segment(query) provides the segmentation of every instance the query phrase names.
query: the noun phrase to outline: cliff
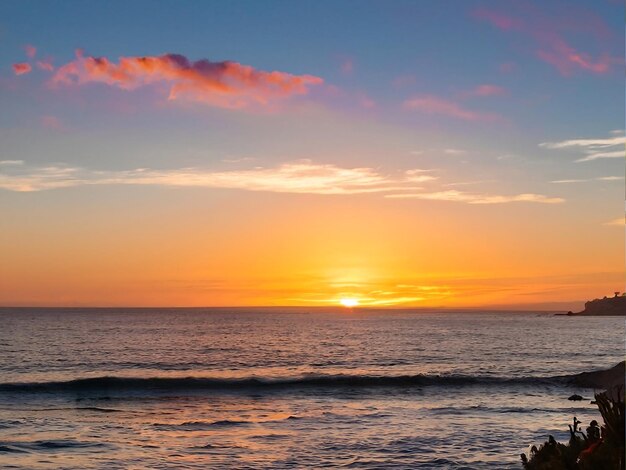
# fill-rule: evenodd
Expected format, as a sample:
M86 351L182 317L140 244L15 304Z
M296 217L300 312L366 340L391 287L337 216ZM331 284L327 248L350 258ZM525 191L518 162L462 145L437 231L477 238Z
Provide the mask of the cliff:
M583 311L575 313L569 312L568 315L593 316L626 316L626 296L622 295L616 295L613 297L593 300L585 303L585 308Z

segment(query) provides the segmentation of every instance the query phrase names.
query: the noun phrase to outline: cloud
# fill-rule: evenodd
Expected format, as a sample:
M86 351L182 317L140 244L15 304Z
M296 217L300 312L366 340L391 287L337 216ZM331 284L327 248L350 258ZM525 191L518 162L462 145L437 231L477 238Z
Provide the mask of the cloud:
M414 109L427 114L443 115L467 121L496 121L501 119L498 115L490 113L484 113L471 110L458 103L432 95L421 95L409 99L404 102L404 106L410 109Z
M267 72L232 61L212 62L206 59L191 61L181 54L166 54L159 56L131 57L122 57L115 63L104 57L84 56L79 50L75 60L59 67L52 78L52 84L75 85L82 85L90 83L102 83L128 91L152 84L163 84L169 87L169 100L183 99L221 108L241 109L253 106L266 106L278 100L297 95L306 95L311 87L323 84L323 79L310 75L295 75L278 71Z
M455 182L453 182L444 184L444 186L450 187L451 185L452 187L459 186L465 186L470 185L481 184L495 181L493 180L477 180L473 181Z
M401 75L394 78L391 82L392 86L396 88L399 88L408 86L413 85L415 84L417 80L415 76L413 75Z
M564 199L556 197L549 197L539 194L527 193L507 196L499 195L490 195L469 193L455 190L447 190L445 191L414 193L392 194L385 195L386 198L419 199L443 201L463 202L471 204L498 204L516 202L526 202L550 204L564 203Z
M601 152L591 153L585 157L579 159L575 162L585 162L605 158L625 158L626 154L625 150L617 150L619 151Z
M358 93L357 96L357 100L359 105L363 108L369 109L377 107L376 106L376 101L374 101L371 97L364 93Z
M345 168L330 164L320 164L307 160L297 160L270 168L258 167L242 170L214 171L196 168L188 168L161 170L143 168L113 171L99 171L60 165L52 165L35 167L7 165L0 173L0 189L22 192L30 192L90 185L141 185L179 187L200 187L303 194L338 195L378 193L390 198L412 198L454 201L475 204L490 204L514 202L558 203L564 200L535 194L523 194L508 196L471 194L457 191L425 192L415 184L434 181L437 177L429 174L432 170L412 169L396 175L386 175L369 167Z
M507 92L504 88L496 85L488 84L482 84L469 91L465 92L464 95L466 97L479 97L498 96L503 95Z
M624 180L624 176L607 176L603 177L600 177L596 178L597 180L604 181L619 181Z
M502 73L505 74L509 74L513 72L517 69L518 65L514 62L509 62L511 61L502 63L498 66L498 70Z
M50 72L54 71L54 67L52 63L51 59L44 59L46 60L41 60L36 62L36 65L42 70Z
M352 58L344 58L344 59L341 64L340 68L342 73L345 74L351 74L354 70L355 66L354 61Z
M624 217L620 217L612 220L608 222L604 223L605 224L603 225L624 227L625 223L625 219Z
M466 150L453 148L446 148L442 150L444 154L449 155L454 155L452 156L459 155L464 155L468 152Z
M222 162L227 163L239 163L248 162L256 160L256 158L252 157L242 157L238 158L232 157L234 158L226 158L221 160Z
M613 43L606 38L610 38L610 31L601 18L591 15L587 12L576 12L573 8L566 12L558 18L548 17L542 12L527 5L520 3L516 11L508 9L506 14L498 11L485 8L480 8L474 11L474 17L487 22L500 30L519 33L529 36L533 39L536 48L535 53L538 58L556 68L562 76L568 76L577 70L600 74L608 73L614 65L622 63L622 59L612 56L604 52L595 55L577 49L566 39L566 35L586 33L586 43L591 45L595 42L607 47Z
M0 166L5 165L23 165L25 161L21 160L0 160Z
M432 181L439 178L428 174L424 174L432 170L414 169L412 170L408 170L405 172L406 180L415 183L420 183L430 181Z
M34 58L37 52L37 48L31 45L25 45L24 48L27 57L32 58L30 59Z
M435 177L416 178L418 170L409 171L404 177L392 178L381 174L370 168L344 168L329 164L316 164L306 159L282 164L274 168L258 167L246 170L214 171L191 168L165 170L139 169L116 171L96 171L58 165L30 168L8 174L0 174L0 188L15 191L36 191L86 185L120 184L223 188L290 193L335 194L352 194L380 192L406 188L415 189L412 183L416 180L424 181Z
M40 118L41 124L44 128L54 130L64 130L65 128L62 122L58 117L51 115L45 115Z
M545 148L558 149L572 147L580 147L593 149L610 147L626 144L626 137L622 136L615 136L617 137L594 139L574 139L557 142L551 142L541 143L540 146Z
M576 162L584 162L607 158L624 158L626 155L626 150L624 146L626 143L626 137L622 135L616 135L612 132L613 136L608 138L593 138L573 139L557 142L547 142L538 144L541 147L551 149L564 149L575 148L586 152L586 156L576 160ZM615 149L620 146L622 149Z
M624 180L624 176L606 176L604 177L600 177L588 179L571 179L557 180L551 181L551 183L560 184L581 183L595 181L619 181Z
M387 198L421 199L462 202L470 204L500 204L512 202L529 202L549 204L561 203L564 199L529 193L506 196L468 193L454 190L440 191L425 191L416 184L431 182L439 178L429 173L435 170L413 169L394 175L386 175L372 168L345 168L330 164L321 164L306 160L296 160L270 168L258 167L240 170L215 171L197 168L183 168L163 170L140 168L129 170L103 171L60 165L33 167L6 164L0 172L0 189L11 191L26 192L94 185L138 185L234 189L283 193L337 195L378 193Z
M16 63L12 65L13 70L16 75L21 75L28 74L32 69L31 65L27 63L23 62L21 63Z

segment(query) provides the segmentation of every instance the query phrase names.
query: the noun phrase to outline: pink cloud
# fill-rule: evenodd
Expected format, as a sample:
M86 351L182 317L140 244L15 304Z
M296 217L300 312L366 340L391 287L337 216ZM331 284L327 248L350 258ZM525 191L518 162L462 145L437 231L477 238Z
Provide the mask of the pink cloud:
M523 23L521 20L484 8L480 8L473 12L475 17L487 21L502 30L521 30L523 27Z
M566 38L566 34L586 34L588 38L587 43L591 44L598 43L600 47L609 47L612 43L611 39L612 33L601 18L588 12L578 11L573 9L561 17L557 18L546 17L542 12L528 6L519 10L514 16L483 8L474 11L474 17L488 22L500 30L518 32L532 37L536 45L535 55L541 60L553 66L564 76L568 76L578 69L598 74L607 74L615 64L624 63L619 57L611 57L607 52L597 53L595 59L591 53L580 51L573 47ZM503 69L504 63L500 71L509 72L506 65ZM528 17L527 21L521 17Z
M366 94L364 93L359 93L357 97L360 106L364 108L370 109L376 107L376 102Z
M13 70L16 75L21 75L28 74L32 69L31 65L27 63L16 63L12 65Z
M399 88L406 86L412 85L416 83L416 77L413 75L401 75L392 80L392 84L394 87Z
M502 87L496 85L488 84L482 84L469 91L465 93L465 96L470 97L482 97L504 95L507 91Z
M471 110L455 102L431 95L421 95L405 101L404 106L408 108L417 110L429 114L435 114L448 116L469 121L496 121L501 118L497 115L489 113L484 113Z
M347 74L351 74L354 70L354 63L353 59L349 58L345 58L347 59L344 59L341 65L341 69L342 73Z
M501 73L505 73L506 74L514 72L517 68L517 64L514 62L505 62L501 64L500 64L498 68Z
M23 47L26 53L27 57L32 58L34 58L36 54L37 50L36 47L35 47L31 45L27 45Z
M554 38L550 46L537 51L537 55L541 60L554 66L564 76L570 76L576 68L584 69L597 74L603 74L608 72L613 64L617 62L606 54L595 60L588 54L576 50L559 38Z
M42 126L47 129L56 130L64 130L65 128L63 124L60 119L55 116L49 115L40 117L40 121Z
M36 62L36 65L42 70L49 71L47 72L52 72L54 69L51 59L47 58L47 59L39 61Z
M266 106L277 100L308 93L311 87L323 84L323 79L310 75L295 75L278 71L269 72L255 69L253 67L230 61L214 62L205 59L192 62L184 56L176 54L167 54L160 56L134 57L121 57L117 64L104 57L100 58L85 56L78 50L76 59L58 68L52 79L53 84L74 84L101 83L127 90L131 90L148 85L161 83L169 86L169 100L184 99L217 107L239 109L251 106Z

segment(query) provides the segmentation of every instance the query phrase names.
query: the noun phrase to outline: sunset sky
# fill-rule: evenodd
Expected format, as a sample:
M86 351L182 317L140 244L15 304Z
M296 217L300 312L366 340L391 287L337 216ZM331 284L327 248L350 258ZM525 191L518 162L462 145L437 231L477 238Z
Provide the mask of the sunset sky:
M336 305L346 298L371 306L582 308L582 301L624 289L624 7L622 1L287 1L177 2L175 1L2 1L0 9L0 305L101 306L165 306Z

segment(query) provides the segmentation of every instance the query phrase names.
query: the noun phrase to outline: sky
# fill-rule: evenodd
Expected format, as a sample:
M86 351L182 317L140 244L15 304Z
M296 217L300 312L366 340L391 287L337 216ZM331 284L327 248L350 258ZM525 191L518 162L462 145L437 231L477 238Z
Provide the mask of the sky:
M580 309L585 300L624 290L624 4L619 1L330 1L52 1L6 0L0 8L0 306L330 306L342 303L379 307L473 307L535 309Z

